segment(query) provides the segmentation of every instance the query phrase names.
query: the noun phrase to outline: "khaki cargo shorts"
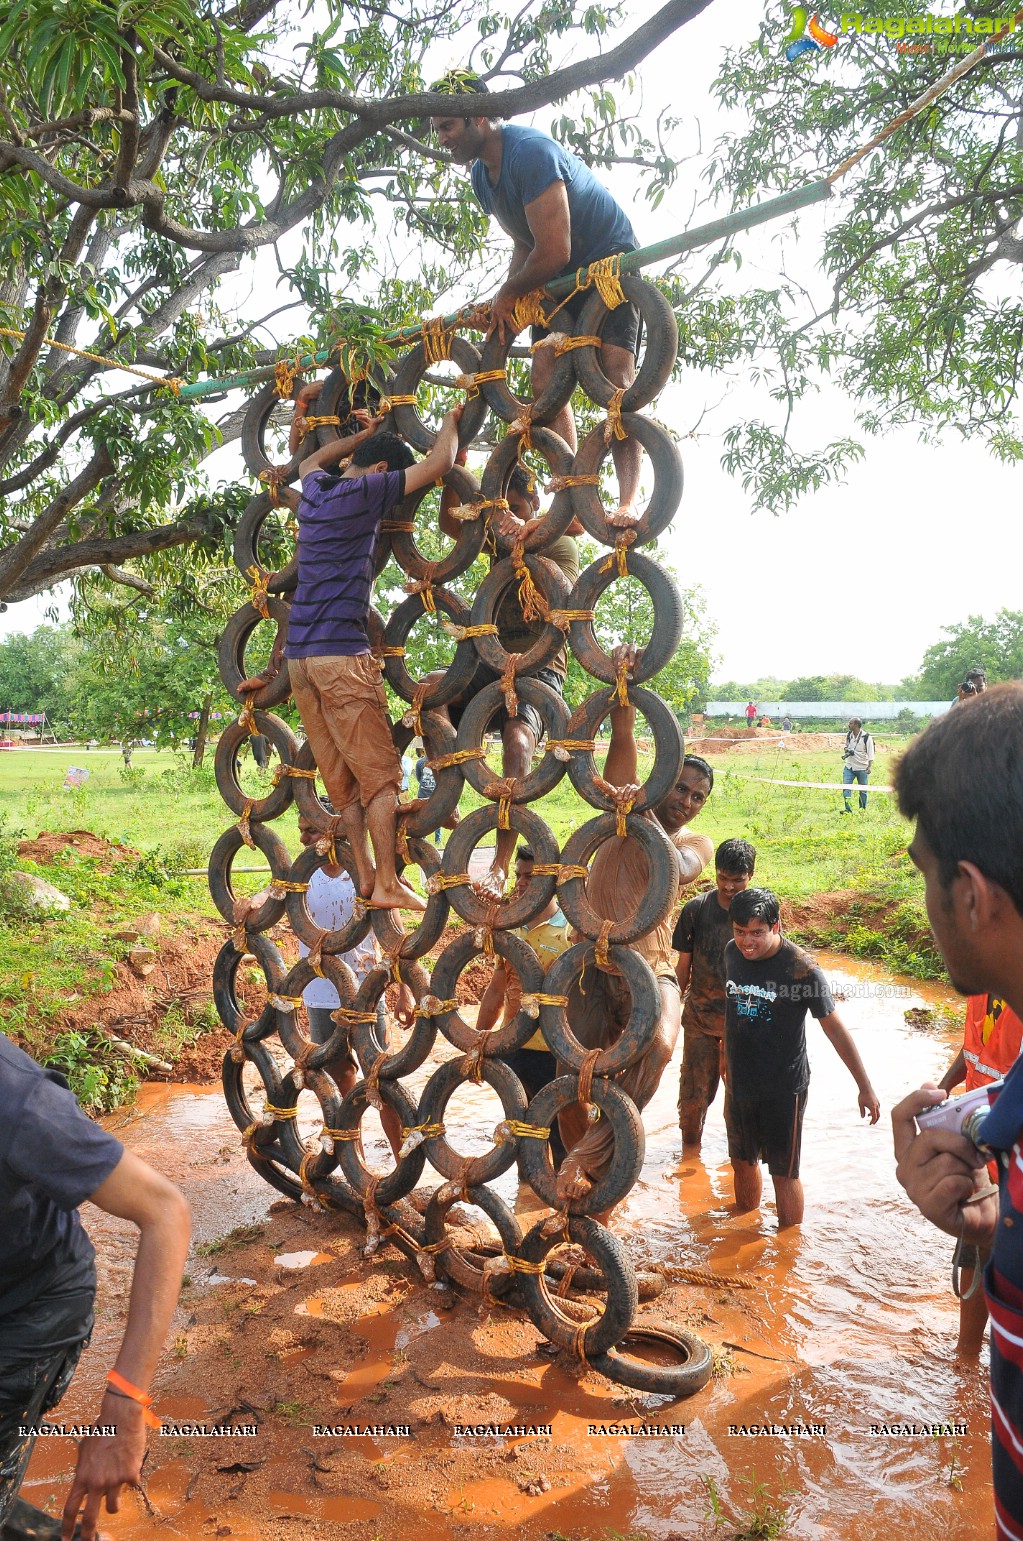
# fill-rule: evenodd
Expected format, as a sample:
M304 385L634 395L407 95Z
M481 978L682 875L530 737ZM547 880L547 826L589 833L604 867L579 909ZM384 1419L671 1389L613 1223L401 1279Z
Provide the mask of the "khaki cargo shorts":
M350 656L332 655L288 660L294 698L314 757L333 806L340 811L358 801L365 808L380 793L391 789L396 800L403 780L399 756L393 743L379 663L368 653Z

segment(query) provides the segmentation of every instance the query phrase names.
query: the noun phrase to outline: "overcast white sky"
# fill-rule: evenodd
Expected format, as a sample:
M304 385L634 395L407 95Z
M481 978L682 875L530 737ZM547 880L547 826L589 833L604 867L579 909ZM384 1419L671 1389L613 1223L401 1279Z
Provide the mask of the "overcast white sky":
M684 583L702 583L719 630L717 680L849 671L869 680L895 681L918 668L924 648L937 639L940 627L978 613L990 616L1001 606L1018 607L1018 471L1000 465L979 448L953 441L938 447L921 445L911 431L866 441L867 456L842 485L805 499L793 512L750 514L748 496L720 467L724 430L745 414L766 416L771 403L738 390L701 425L699 438L682 442L687 484L682 506L665 543ZM709 93L725 43L755 37L764 6L755 0L719 0L643 66L643 102L652 115L663 108L691 122L691 148L696 148L698 125L703 152L656 211L632 196L633 178L624 172L611 185L631 216L643 245L664 238L691 223L693 189L725 121ZM807 449L855 432L851 404L833 389L797 409L792 441ZM700 374L665 393L653 411L684 434L723 393L712 375ZM783 236L785 266L823 300L831 289L813 265L828 212L818 208L802 215L798 238ZM779 267L779 226L741 236L742 274L754 284L772 281ZM40 621L47 600L14 606L0 618L0 634L30 630ZM694 279L703 269L697 253L686 270ZM950 0L937 0L932 10L953 12ZM550 109L533 121L548 128Z

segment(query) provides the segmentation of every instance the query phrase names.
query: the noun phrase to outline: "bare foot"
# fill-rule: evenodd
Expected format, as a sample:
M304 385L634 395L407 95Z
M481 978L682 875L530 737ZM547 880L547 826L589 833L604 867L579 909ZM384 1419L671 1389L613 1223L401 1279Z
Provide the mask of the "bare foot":
M377 881L370 896L373 904L382 908L405 909L423 912L427 907L427 901L408 885L396 879L393 888L386 888Z
M635 526L639 521L641 516L633 503L622 503L615 512L607 516L607 522L611 525L618 527Z
M503 898L507 880L507 872L498 863L494 862L487 873L474 883L473 887L480 898L492 900L496 902Z

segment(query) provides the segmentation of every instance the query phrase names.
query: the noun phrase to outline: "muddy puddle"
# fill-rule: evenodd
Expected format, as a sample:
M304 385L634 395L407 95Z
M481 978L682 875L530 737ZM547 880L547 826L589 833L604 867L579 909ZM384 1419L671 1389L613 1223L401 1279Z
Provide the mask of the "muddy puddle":
M478 1301L425 1283L386 1246L367 1260L352 1222L282 1201L246 1165L218 1090L147 1086L134 1110L108 1122L125 1142L179 1181L193 1205L196 1245L180 1310L155 1386L165 1433L151 1437L146 1504L132 1496L103 1529L112 1537L381 1537L648 1537L652 1540L769 1535L847 1541L866 1536L968 1541L993 1533L985 1351L979 1367L955 1363L957 1308L949 1287L951 1243L916 1216L894 1181L888 1109L910 1088L942 1072L958 1046L954 1034L907 1028L904 1010L949 996L819 953L885 1111L875 1130L858 1120L854 1083L817 1026L808 1027L813 1078L803 1136L804 1227L778 1237L771 1198L758 1216L734 1215L720 1099L711 1112L700 1157L682 1161L675 1106L681 1045L646 1116L647 1156L643 1175L615 1222L635 1260L711 1271L723 1284L676 1282L639 1315L690 1327L713 1345L720 1373L696 1396L679 1404L627 1391L547 1353L529 1321L509 1309L480 1312ZM133 1248L128 1226L87 1212L101 1261L97 1331L59 1418L90 1417L119 1339ZM465 1155L487 1149L501 1109L486 1087L457 1093L445 1115L450 1140ZM40 1441L29 1474L29 1497L58 1510L74 1458L72 1443ZM518 1194L514 1171L495 1184L527 1227L536 1201ZM551 1431L500 1437L458 1431L492 1424ZM366 1123L370 1164L386 1166L379 1128ZM252 1428L257 1432L203 1437L196 1424Z

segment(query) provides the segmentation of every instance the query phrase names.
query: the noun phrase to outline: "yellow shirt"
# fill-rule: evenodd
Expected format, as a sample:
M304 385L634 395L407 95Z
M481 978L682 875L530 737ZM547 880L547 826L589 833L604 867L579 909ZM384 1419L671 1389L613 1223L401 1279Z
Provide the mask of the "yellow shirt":
M567 920L559 909L555 911L549 918L530 927L518 927L512 933L532 946L545 973L556 959L570 947ZM506 991L503 1020L508 1023L517 1012L521 999L521 985L517 973L506 964ZM523 1047L544 1051L548 1048L539 1028Z

